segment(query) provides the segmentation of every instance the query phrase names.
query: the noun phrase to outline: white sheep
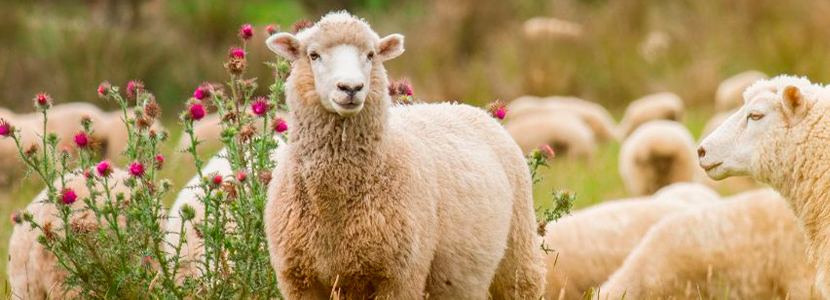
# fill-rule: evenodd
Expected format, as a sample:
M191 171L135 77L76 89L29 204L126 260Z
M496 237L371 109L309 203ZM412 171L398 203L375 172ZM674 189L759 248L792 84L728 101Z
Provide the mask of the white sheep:
M599 104L581 99L576 97L564 96L551 96L543 98L531 96L523 96L512 101L508 107L508 123L516 120L520 120L528 116L535 115L546 115L567 113L575 115L581 118L592 130L597 141L601 142L618 139L615 132L616 125L613 118L607 110Z
M742 96L745 90L755 82L759 80L768 79L767 75L761 72L753 70L749 70L735 75L721 82L716 91L715 104L716 111L721 112L729 111L739 108L744 104L744 100Z
M543 145L550 145L558 156L588 158L593 156L597 147L593 132L580 118L570 113L536 114L506 123L505 128L526 155Z
M628 192L632 195L649 195L663 187L676 182L693 182L699 173L696 161L695 142L690 132L682 124L672 121L658 120L646 123L639 127L622 144L619 155L619 172Z
M830 241L826 233L830 227L826 202L830 179L826 174L830 166L827 161L830 144L830 121L826 117L830 108L830 90L826 87L812 83L805 78L783 75L771 79L758 81L744 92L745 104L702 142L698 150L700 165L712 179L722 179L730 176L749 175L760 182L772 186L787 200L807 237L809 253L818 266L817 284L825 297L830 298L830 258Z
M44 233L40 230L34 230L26 223L14 226L9 243L7 272L12 298L17 299L57 299L72 298L74 291L64 291L62 283L67 274L58 265L57 258L37 241L38 236ZM35 221L54 230L53 234L62 234L58 229L64 226L55 205L65 204L48 204L45 189L26 207L26 211L32 214ZM89 197L89 191L86 185L86 181L81 175L72 175L67 178L66 188L71 188L76 193L77 199L71 206L78 211L86 205L82 199ZM112 186L112 193L128 193L129 189L123 185L123 181L127 176L126 172L119 170L114 170L109 181ZM71 223L80 226L95 224L94 215L89 212L83 212L75 215ZM62 190L60 180L56 180L55 186ZM102 190L100 184L96 183L95 189Z
M621 139L625 139L639 126L653 120L659 120L682 121L684 106L682 99L673 93L663 92L664 93L651 94L636 100L629 104L619 125L617 131L617 136Z
M546 226L545 246L554 249L546 255L546 298L551 299L582 299L583 294L605 282L612 273L621 266L626 257L653 224L665 217L720 199L715 192L703 185L686 183L676 183L662 189L653 196L605 202L576 212Z
M816 271L806 255L806 242L797 225L795 217L777 193L769 189L743 193L721 202L717 202L665 218L653 226L620 267L599 289L598 299L620 299L624 295L626 299L700 299L719 298L728 294L728 299L815 299L816 290L812 287Z
M703 176L702 178L708 185L713 187L722 192L730 194L737 192L747 191L758 188L758 184L750 176L736 176L717 181L713 181ZM708 120L704 127L699 140L700 142L704 139L716 129L730 116L735 113L736 110L725 112L720 112L716 114Z
M459 104L420 104L390 107L391 101L387 89L387 76L383 62L403 54L403 36L395 34L380 38L365 22L345 12L329 13L312 27L296 34L278 33L266 40L269 48L292 62L291 74L286 83L286 92L293 129L287 144L280 148L264 216L271 261L278 275L280 291L289 299L327 298L335 286L343 298L354 299L367 297L401 299L485 299L490 295L496 299L538 299L543 292L544 272L541 239L537 234L528 168L520 150L500 124L481 109Z
M536 40L542 38L548 38L552 39L561 38L576 38L581 36L583 31L582 25L570 21L549 17L534 17L523 22L523 30L526 37L531 40Z

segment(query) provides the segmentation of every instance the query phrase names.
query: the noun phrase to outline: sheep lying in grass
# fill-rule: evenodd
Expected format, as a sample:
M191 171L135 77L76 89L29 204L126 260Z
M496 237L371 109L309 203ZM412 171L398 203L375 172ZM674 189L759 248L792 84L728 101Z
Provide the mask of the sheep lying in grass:
M37 241L38 236L44 234L39 230L34 230L26 223L14 226L9 243L7 272L12 298L17 299L57 299L72 298L72 291L68 291L65 296L62 282L66 275L58 265L57 258ZM64 227L54 204L46 203L47 198L45 189L26 207L26 211L31 213L35 221L56 231L52 234L62 234L58 229ZM83 199L89 197L89 191L86 185L86 181L81 175L75 175L67 178L67 183L65 187L74 190L78 200L71 204L74 209L81 209L85 206ZM129 189L123 185L123 181L127 176L126 172L119 170L114 170L109 181L113 186L112 193L129 193ZM76 215L70 224L81 225L95 223L94 216L91 212L85 212ZM59 179L54 183L57 188L62 189ZM95 189L102 190L101 186L97 183Z
M760 182L768 184L780 192L794 212L807 238L810 256L815 260L818 267L817 284L825 297L830 298L830 240L827 235L830 225L828 220L827 191L830 186L830 176L826 176L830 165L827 161L830 147L830 121L826 117L830 107L830 90L826 87L815 84L806 79L783 75L771 79L758 81L744 92L745 104L702 142L698 151L701 166L711 178L716 180L738 175L749 175Z
M713 203L701 208L671 216L654 225L626 259L623 264L600 289L599 299L620 299L624 294L626 299L732 299L818 299L816 290L812 287L816 271L806 256L806 242L787 203L776 193L769 189L746 192L721 202Z
M265 226L272 263L278 275L280 291L289 299L326 299L335 285L343 298L440 299L486 299L490 295L496 299L538 299L543 292L544 274L541 240L537 234L528 168L520 150L500 124L481 109L455 104L419 104L390 107L386 72L382 63L403 53L403 35L393 34L381 39L366 23L345 12L329 13L312 27L299 32L296 37L286 32L273 35L266 41L269 48L292 62L291 74L285 85L293 130L287 145L280 148L265 212Z
M723 112L733 110L739 108L744 104L744 100L742 96L745 90L755 82L759 80L768 79L767 75L761 72L753 70L750 70L733 76L723 81L717 88L715 100L715 107L716 111Z
M574 97L560 96L552 96L544 98L540 98L532 96L524 96L514 100L508 107L509 121L515 120L519 120L527 116L540 114L545 115L568 113L580 117L592 130L597 141L602 142L616 139L615 128L616 126L613 118L607 110L599 104Z
M634 101L629 104L619 125L617 136L621 139L625 139L635 130L641 125L654 120L659 120L682 121L682 117L684 109L683 101L676 94L665 92L649 95L641 98Z
M649 122L636 129L630 137L623 142L619 156L619 171L628 192L632 195L649 195L663 187L676 182L693 182L698 172L695 151L695 142L690 132L682 124L671 121L658 120Z
M526 155L543 145L550 145L558 156L588 158L593 156L597 147L593 132L583 123L581 119L573 115L565 113L554 113L550 114L536 114L509 122L504 126Z
M545 247L555 249L546 255L546 294L547 299L581 299L584 293L601 284L616 270L652 225L663 218L699 205L703 203L710 203L720 198L715 192L703 185L684 183L677 183L662 189L652 197L636 198L628 200L608 201L576 212L546 226Z

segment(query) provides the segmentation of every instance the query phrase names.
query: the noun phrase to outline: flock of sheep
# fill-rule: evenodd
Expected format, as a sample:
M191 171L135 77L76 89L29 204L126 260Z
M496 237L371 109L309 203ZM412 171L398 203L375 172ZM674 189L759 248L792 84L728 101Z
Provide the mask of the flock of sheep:
M618 126L603 106L573 97L522 97L510 103L508 121L502 126L480 109L454 104L391 105L383 62L403 54L403 36L394 34L381 38L364 21L343 12L328 14L315 25L294 35L282 32L269 37L267 47L294 63L286 88L292 133L275 155L278 165L269 188L265 220L271 261L279 277L280 289L287 299L326 299L336 281L344 298L443 299L580 299L593 288L601 299L697 299L711 296L732 299L821 299L827 280L815 265L830 261L823 253L827 233L824 229L823 191L813 192L823 184L822 139L809 150L776 151L792 138L804 143L818 131L789 136L785 129L797 126L828 128L820 117L828 91L789 77L769 79L760 72L745 72L723 82L717 92L717 115L707 124L701 149L683 124L683 101L671 92L649 95L631 103ZM612 143L621 142L619 172L632 198L609 201L576 212L546 226L544 237L537 233L528 171L523 155L545 144L567 159L590 159L600 143ZM38 233L17 225L10 241L9 276L13 293L24 299L42 299L60 289L60 274L53 260L35 241ZM770 131L779 139L749 147L748 153L728 150L749 133L751 142L770 137L746 128L764 108L768 116L761 125L790 124ZM169 214L170 240L179 240L179 207L187 203L197 208L196 221L201 218L197 191L183 188ZM198 236L188 237L183 256L194 262L202 256ZM204 172L233 173L226 161L218 156L208 163ZM39 222L55 217L37 200L27 207ZM715 183L706 174L718 179L735 175L750 175L782 192L784 198L771 188L758 189L749 177L736 177ZM748 191L724 199L712 189L724 184ZM107 156L120 152L116 137L99 137L108 141ZM217 140L218 130L206 125L202 138ZM199 276L195 263L186 267L181 276ZM78 105L81 114L99 114L97 108ZM28 117L2 112L19 125ZM538 247L542 242L555 251L545 252ZM84 186L76 187L80 197L88 192ZM794 161L798 168L785 168ZM115 178L127 176L117 171Z

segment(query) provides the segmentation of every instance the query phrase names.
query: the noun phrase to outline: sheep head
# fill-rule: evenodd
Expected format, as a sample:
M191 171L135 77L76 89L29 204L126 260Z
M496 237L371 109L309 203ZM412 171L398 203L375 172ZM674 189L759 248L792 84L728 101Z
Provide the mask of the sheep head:
M318 100L327 111L348 117L359 113L363 107L368 94L372 91L372 76L373 69L382 67L382 63L404 53L404 37L399 34L391 34L381 39L364 20L355 17L346 12L335 12L326 15L312 27L302 30L295 35L283 32L273 35L267 39L266 44L272 51L294 63L295 69L298 65L310 67Z
M794 146L807 130L800 125L816 102L819 94L823 91L821 87L814 85L805 79L788 76L780 76L772 79L759 81L744 92L744 105L732 115L719 127L702 141L698 151L700 165L712 179L719 180L732 176L757 175L765 173L755 169L768 165L765 161L771 159L769 154L782 152L781 148Z

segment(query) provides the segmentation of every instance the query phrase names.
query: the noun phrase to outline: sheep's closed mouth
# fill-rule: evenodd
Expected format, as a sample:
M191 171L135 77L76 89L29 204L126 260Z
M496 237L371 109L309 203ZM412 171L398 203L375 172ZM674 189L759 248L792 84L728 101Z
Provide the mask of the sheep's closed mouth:
M723 162L718 162L718 163L707 165L705 165L701 164L701 166L704 170L708 172L709 171L723 164L721 163Z

